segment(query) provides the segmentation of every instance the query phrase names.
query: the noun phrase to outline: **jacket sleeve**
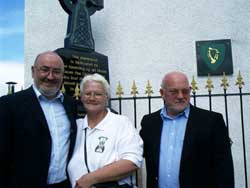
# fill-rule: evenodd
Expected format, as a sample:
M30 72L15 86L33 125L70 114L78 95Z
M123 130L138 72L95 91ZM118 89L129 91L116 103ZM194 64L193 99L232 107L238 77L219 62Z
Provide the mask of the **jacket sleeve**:
M9 110L8 99L6 98L9 98L5 96L0 98L0 187L7 187L8 177L8 173L10 170L10 162L11 156L10 158L11 149L10 151L11 145L11 114Z
M214 153L213 157L215 169L215 175L216 187L221 188L227 187L228 188L234 188L234 172L232 156L231 151L231 143L225 123L221 114L217 114L217 116L215 117L213 133L212 135L214 135L213 138Z

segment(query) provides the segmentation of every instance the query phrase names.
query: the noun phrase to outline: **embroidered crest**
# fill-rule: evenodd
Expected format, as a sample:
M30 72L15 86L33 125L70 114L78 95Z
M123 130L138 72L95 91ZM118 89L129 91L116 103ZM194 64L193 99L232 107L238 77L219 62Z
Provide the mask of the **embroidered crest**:
M105 143L108 139L109 138L105 137L102 136L98 138L99 140L99 144L96 146L95 151L95 152L102 153L104 152L105 148Z

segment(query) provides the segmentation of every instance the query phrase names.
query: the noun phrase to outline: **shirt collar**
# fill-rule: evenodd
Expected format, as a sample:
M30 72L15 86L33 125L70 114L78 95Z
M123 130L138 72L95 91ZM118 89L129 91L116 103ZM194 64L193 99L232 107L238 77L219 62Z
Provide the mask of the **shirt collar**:
M109 108L105 109L107 110L107 114L106 115L98 124L98 125L93 128L94 129L104 130L109 128L105 123L106 119L111 115L110 109ZM84 124L82 128L84 128L82 129L88 128L88 119L87 114L84 119Z
M46 100L48 100L45 96L44 97L35 85L34 83L32 86L34 91L36 95L39 100L41 99ZM64 96L60 90L56 97L51 100L59 99L62 103L64 99Z
M167 107L165 106L163 107L160 113L160 114L162 118L163 119L167 119L165 118L169 119L173 119L177 118L181 116L185 116L183 117L188 118L190 111L190 103L183 112L179 114L175 117L174 118L169 116L167 113Z

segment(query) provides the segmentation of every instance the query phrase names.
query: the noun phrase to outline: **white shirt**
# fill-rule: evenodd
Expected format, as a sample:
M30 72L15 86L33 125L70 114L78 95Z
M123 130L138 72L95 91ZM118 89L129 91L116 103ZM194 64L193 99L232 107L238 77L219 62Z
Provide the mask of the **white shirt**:
M88 173L84 160L84 153L85 131L85 127L87 130L86 142L87 154L87 161L90 172L94 171L106 165L119 160L124 159L132 161L136 166L140 167L143 159L142 155L143 153L143 142L138 133L138 132L126 116L114 114L108 110L108 112L104 119L94 128L92 129L88 127L88 123L87 116L83 119L77 119L77 134L76 143L73 155L69 163L68 167L68 171L71 183L73 188L75 186L75 182L83 175ZM120 184L126 183L131 184L131 179L128 177L123 179L118 182Z

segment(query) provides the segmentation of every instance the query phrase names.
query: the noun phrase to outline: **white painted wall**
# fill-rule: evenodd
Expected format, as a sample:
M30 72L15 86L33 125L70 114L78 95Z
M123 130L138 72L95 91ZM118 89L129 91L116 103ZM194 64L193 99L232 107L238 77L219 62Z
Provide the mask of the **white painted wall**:
M227 92L237 92L236 81L239 70L245 81L245 85L243 91L250 92L249 56L250 50L250 1L246 0L233 1L223 0L214 1L202 0L191 0L187 1L181 0L170 0L166 1L160 0L104 0L105 6L103 10L97 12L91 17L92 23L92 29L97 52L107 55L109 59L110 78L112 95L114 98L118 81L122 84L125 96L130 96L130 92L133 80L135 80L140 94L144 95L147 80L150 80L154 91L154 95L158 95L159 86L162 78L165 73L172 70L185 71L191 80L193 74L197 80L199 88L198 93L207 93L204 87L207 78L201 77L197 78L196 58L195 49L195 41L204 40L227 39L231 39L232 43L233 62L234 74L228 77L230 87ZM30 68L33 63L35 56L42 51L50 50L54 50L63 46L64 39L67 25L67 15L61 7L57 0L25 0L25 87L29 86L32 82ZM231 123L230 128L231 137L235 141L232 148L234 157L236 188L241 188L245 186L244 181L242 161L242 152L240 122L239 117L240 109L237 100L229 101L231 107L230 114ZM214 88L213 93L221 92L221 77L212 77ZM249 111L244 116L247 134L250 134L250 126ZM223 101L216 101L217 103L215 110L224 113ZM249 148L250 141L247 135L247 146L248 162L250 153ZM206 101L202 100L198 102L199 106L207 107ZM244 108L249 109L249 97L244 99L246 102ZM155 109L159 108L162 105L156 105ZM128 111L128 116L133 118ZM250 171L248 175L250 182ZM249 163L247 168L250 169ZM141 112L146 111L142 109Z

